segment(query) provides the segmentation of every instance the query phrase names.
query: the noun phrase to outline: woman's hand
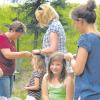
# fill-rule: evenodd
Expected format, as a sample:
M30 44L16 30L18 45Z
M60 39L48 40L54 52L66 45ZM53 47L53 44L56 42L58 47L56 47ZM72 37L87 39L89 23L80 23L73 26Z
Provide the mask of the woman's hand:
M66 53L65 55L64 53L64 58L69 61L73 58L73 57L72 53Z
M26 86L25 85L24 90L28 90L29 88L30 87Z
M41 50L32 50L32 54L40 54L41 52Z
M28 58L32 57L32 53L28 51L23 51L24 56Z

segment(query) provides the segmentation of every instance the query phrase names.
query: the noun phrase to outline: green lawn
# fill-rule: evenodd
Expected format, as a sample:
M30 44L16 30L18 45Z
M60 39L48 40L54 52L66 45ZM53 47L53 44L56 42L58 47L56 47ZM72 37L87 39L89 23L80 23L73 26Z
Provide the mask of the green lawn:
M22 99L23 100L25 100L27 93L28 92L24 90L24 87L28 82L32 74L32 70L30 65L28 69L26 68L21 68L19 74L18 72L15 76L14 86L13 91L13 95L12 96L18 97Z

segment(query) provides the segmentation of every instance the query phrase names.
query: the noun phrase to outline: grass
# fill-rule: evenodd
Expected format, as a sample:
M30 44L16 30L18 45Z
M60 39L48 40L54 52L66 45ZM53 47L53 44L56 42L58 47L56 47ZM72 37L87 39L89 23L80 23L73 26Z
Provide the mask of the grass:
M28 92L24 90L24 87L28 82L32 74L32 71L31 66L28 66L28 68L20 68L20 72L16 74L14 84L13 92L13 96L21 98L23 100L25 100L27 93Z

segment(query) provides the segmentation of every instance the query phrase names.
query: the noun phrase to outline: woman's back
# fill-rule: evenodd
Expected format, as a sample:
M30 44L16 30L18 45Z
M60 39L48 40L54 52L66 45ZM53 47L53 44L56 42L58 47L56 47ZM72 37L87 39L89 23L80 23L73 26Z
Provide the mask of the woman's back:
M85 66L84 73L78 76L77 75L76 81L77 79L76 83L77 82L75 87L76 87L80 86L79 90L80 90L82 97L83 95L84 100L98 100L95 98L100 98L100 71L99 73L100 69L100 47L99 49L100 41L100 36L97 35L93 33L89 33L89 34L82 35L79 40L79 41L78 45L82 47L86 48L86 49L88 52L88 59Z

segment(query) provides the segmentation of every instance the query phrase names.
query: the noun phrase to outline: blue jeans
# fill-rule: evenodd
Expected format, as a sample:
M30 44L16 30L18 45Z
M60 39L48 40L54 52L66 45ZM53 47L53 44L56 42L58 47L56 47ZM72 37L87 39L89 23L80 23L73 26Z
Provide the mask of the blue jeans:
M0 96L4 96L8 98L11 97L12 92L13 80L13 75L11 76L4 76L0 77Z

